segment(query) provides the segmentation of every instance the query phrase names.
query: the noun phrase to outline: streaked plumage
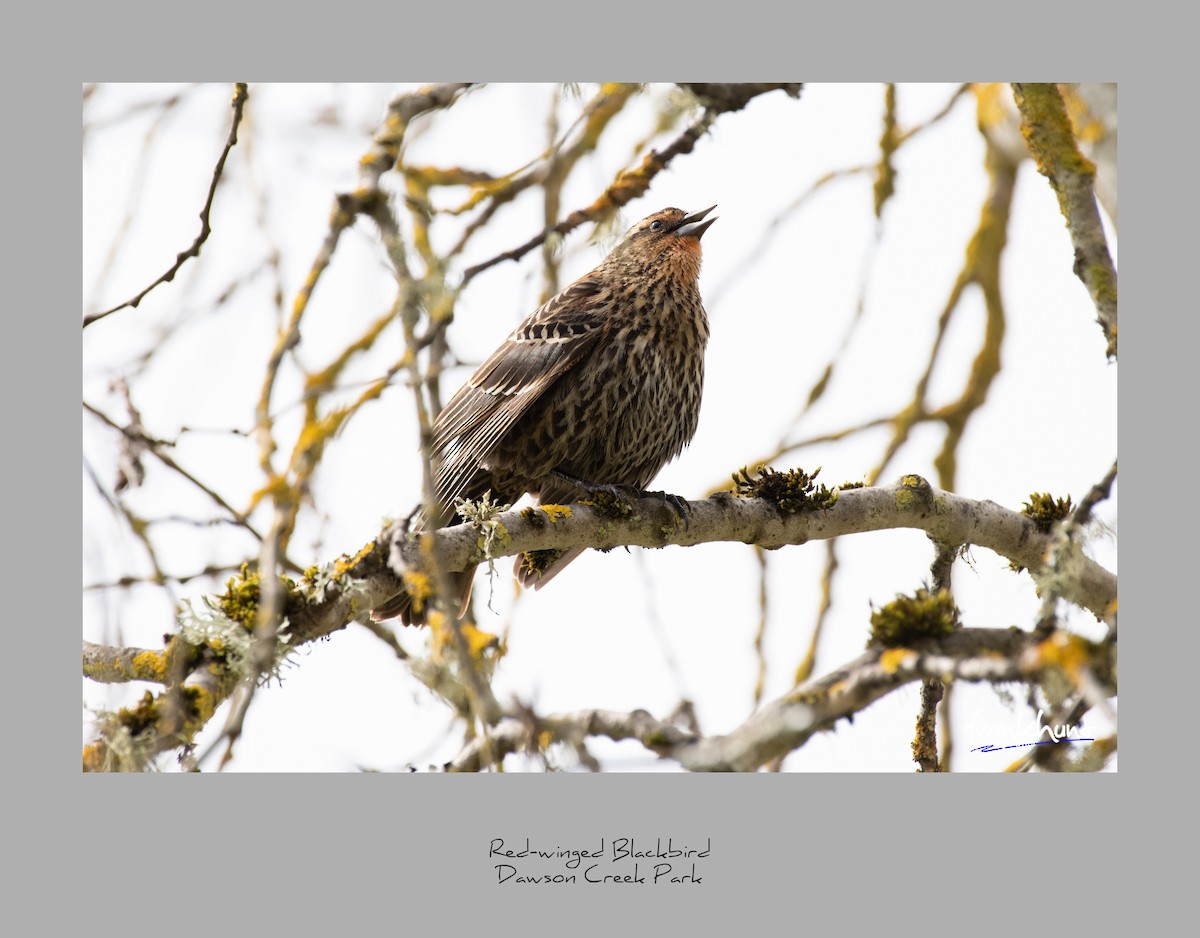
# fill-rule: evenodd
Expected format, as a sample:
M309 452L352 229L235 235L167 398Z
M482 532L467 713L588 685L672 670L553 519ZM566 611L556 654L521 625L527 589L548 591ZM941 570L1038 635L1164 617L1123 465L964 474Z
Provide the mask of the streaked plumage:
M703 382L703 355L710 331L699 293L700 238L715 219L704 220L712 208L692 214L668 207L634 225L598 267L561 291L520 324L447 403L434 423L432 445L437 496L445 511L438 524L452 523L454 498L477 499L490 489L494 500L514 502L528 491L542 504L574 501L584 493L567 478L598 486L615 485L642 489L691 440L697 426ZM403 592L371 613L377 619L400 615L407 625L425 621ZM542 586L582 550L567 551L551 568L533 575L518 557L517 574L524 585ZM455 577L466 599L473 570Z

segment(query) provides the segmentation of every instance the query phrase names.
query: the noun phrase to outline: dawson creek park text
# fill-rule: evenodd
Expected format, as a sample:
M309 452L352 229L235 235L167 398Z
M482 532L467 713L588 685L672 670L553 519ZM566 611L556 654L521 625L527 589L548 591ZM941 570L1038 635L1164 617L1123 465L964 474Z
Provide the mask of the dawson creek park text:
M703 841L685 842L672 837L647 840L624 837L612 839L601 838L598 843L579 848L565 848L557 845L551 849L532 845L529 838L511 843L501 838L491 839L488 852L499 885L524 884L569 885L605 884L650 885L702 884L703 861L711 856L711 837Z

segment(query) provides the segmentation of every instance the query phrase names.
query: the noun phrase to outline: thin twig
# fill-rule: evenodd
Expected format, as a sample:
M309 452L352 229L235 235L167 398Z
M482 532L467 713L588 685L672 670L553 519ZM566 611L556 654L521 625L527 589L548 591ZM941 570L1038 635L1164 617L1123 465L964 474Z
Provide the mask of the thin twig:
M232 102L233 115L229 134L215 167L205 203L200 213L201 228L199 234L188 248L178 254L174 263L164 274L132 298L105 311L88 315L82 320L84 328L124 308L136 308L145 297L160 284L170 282L189 259L197 257L211 232L210 215L217 187L221 179L227 157L237 141L238 128L241 123L248 94L247 83L235 83L235 90Z

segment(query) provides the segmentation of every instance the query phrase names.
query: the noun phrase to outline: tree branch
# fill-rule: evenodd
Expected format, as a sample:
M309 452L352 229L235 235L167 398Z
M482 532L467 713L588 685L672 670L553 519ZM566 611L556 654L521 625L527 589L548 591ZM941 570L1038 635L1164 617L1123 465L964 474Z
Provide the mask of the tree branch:
M1112 262L1096 202L1094 188L1095 166L1080 153L1057 85L1042 83L1014 83L1014 98L1021 113L1021 131L1041 173L1047 177L1056 194L1075 249L1074 271L1085 285L1096 307L1097 319L1107 339L1107 352L1110 358L1116 358L1118 345L1117 274Z
M675 157L690 153L720 114L739 110L755 97L776 90L782 90L793 98L799 98L801 83L736 83L732 84L701 84L685 85L704 103L704 112L674 142L662 151L652 150L645 155L637 167L621 171L616 178L590 206L572 213L556 225L537 234L518 247L503 252L466 270L459 286L464 287L479 274L503 261L518 260L530 251L539 247L552 235L564 235L586 222L599 220L644 194L655 176L667 167Z
M909 474L892 486L842 490L833 508L784 513L771 501L722 493L691 505L689 526L678 528L676 515L665 499L653 494L629 504L631 511L616 519L582 503L552 511L536 507L503 512L489 522L497 526L490 558L481 555L479 529L462 523L424 536L406 534L401 525L391 525L363 550L311 574L299 585L279 580L290 650L341 629L399 591L404 573L436 565L451 573L484 561L536 550L633 545L648 547L689 546L718 541L736 541L771 549L873 530L911 528L924 531L939 544L983 546L1032 571L1036 579L1054 535L1041 532L1030 518L987 501L977 501L933 489L921 477ZM965 656L945 658L961 631L939 646L939 656L874 652L831 677L804 686L761 711L738 734L692 744L656 729L627 733L671 748L669 753L691 769L750 768L787 753L814 732L869 703L901 683L916 679L1025 680L1029 670L1014 657L983 654L1010 647L1005 642L1041 642L1046 636L997 629L990 645L968 644ZM157 660L190 661L194 672L167 674L168 693L185 680L201 704L191 709L185 730L194 734L233 686L210 673L202 647L161 652ZM1057 593L1101 617L1115 605L1117 577L1081 554L1068 572L1054 571ZM143 672L132 667L136 657L156 654L142 650L108 649L84 643L84 675L100 681L149 680L151 657L142 657ZM151 755L180 744L178 732L142 741L140 752ZM1086 691L1094 700L1108 681L1090 667ZM127 713L141 727L156 714L151 702ZM497 759L523 739L506 730L499 737ZM105 747L98 742L84 757L93 768L106 763ZM817 708L811 692L836 687ZM499 718L498 711L487 718L489 725Z
M903 684L922 679L981 681L996 683L1033 680L1061 659L1046 647L1061 641L1062 632L1042 643L1032 634L1009 629L964 629L944 638L927 649L872 649L851 663L782 697L755 713L741 726L725 737L713 737L676 747L669 753L688 769L710 771L747 771L802 746L815 733L831 728L839 718L849 717ZM1111 654L1111 648L1092 646L1100 657ZM1068 636L1069 642L1082 643L1077 637Z
M693 771L752 771L803 746L814 734L832 728L838 719L850 717L897 687L918 680L945 682L952 679L998 683L1037 681L1049 669L1063 670L1062 644L1072 644L1074 656L1090 658L1095 669L1105 675L1104 690L1116 693L1111 679L1113 650L1111 645L1093 645L1061 632L1044 641L1031 634L1010 629L964 629L921 648L873 648L846 665L771 702L726 736L700 737L638 709L629 713L593 710L556 714L537 719L533 725L521 715L503 719L490 735L501 756L534 748L535 731L548 732L558 741L573 742L584 736L604 736L614 740L637 739L648 749ZM481 767L478 742L472 741L444 768L449 771L475 771Z
M907 475L894 485L843 490L833 509L784 515L769 501L721 493L692 504L688 528L677 527L673 511L655 495L633 502L633 513L622 519L610 518L585 505L571 505L569 515L556 520L540 509L511 510L496 517L506 535L490 559L547 549L681 546L727 541L755 544L768 550L856 533L897 528L921 529L940 543L985 547L1026 568L1037 578L1052 540L1027 517L988 501L979 501L934 489L919 476ZM372 569L373 580L365 585L372 603L383 600L405 570L422 568L422 545L396 526L384 532L376 545L389 547L387 569ZM1061 584L1061 596L1103 618L1117 593L1117 577L1089 558L1083 557L1071 580ZM435 533L433 549L443 570L454 572L480 562L477 528L460 524Z
M247 83L235 83L235 89L231 104L233 114L231 126L224 146L215 166L205 203L200 212L201 229L191 245L185 250L177 254L174 264L162 275L132 298L104 311L88 315L83 319L83 328L124 308L136 308L145 297L160 284L171 282L182 267L190 259L199 256L201 249L211 233L210 218L217 187L222 177L227 157L237 142L238 129L241 123L248 94Z

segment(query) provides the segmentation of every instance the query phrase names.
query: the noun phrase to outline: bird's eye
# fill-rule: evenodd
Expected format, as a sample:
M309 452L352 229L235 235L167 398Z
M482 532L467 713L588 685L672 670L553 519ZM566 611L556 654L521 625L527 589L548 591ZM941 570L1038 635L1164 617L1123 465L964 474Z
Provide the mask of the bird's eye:
M660 220L654 220L649 226L650 230L660 230L663 226L663 222Z

